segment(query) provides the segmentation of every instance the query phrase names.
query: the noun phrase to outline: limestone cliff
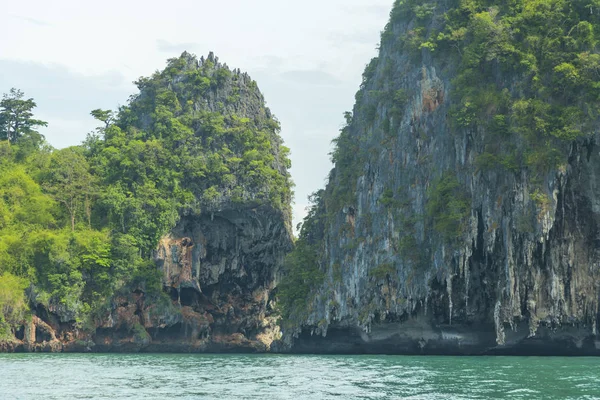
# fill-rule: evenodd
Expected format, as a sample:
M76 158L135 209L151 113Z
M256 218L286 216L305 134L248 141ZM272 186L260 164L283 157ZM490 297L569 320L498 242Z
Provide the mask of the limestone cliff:
M268 351L272 342L280 338L272 296L284 256L292 249L289 161L279 133L279 124L268 109L255 81L238 70L231 70L211 53L206 59L185 53L169 61L167 68L137 82L140 92L131 98L129 105L121 109L112 126L107 123L106 140L116 138L109 151L114 154L145 146L158 155L160 147L171 149L173 154L153 156L142 153L134 162L142 161L139 171L127 177L131 162L116 164L114 179L120 187L130 187L128 197L140 186L159 187L152 179L165 180L164 176L151 176L159 167L177 181L172 187L175 193L164 193L153 204L162 201L166 208L177 201L176 195L181 191L183 200L175 216L168 212L161 214L146 205L143 212L154 213L150 218L127 215L122 217L124 233L133 226L128 240L140 242L159 234L158 244L144 252L144 265L150 262L153 267L139 277L125 277L120 287L84 321L72 306L37 299L35 286L28 290L33 316L16 332L15 339L1 345L3 350L50 351L247 352ZM169 233L155 232L164 221L176 220ZM160 274L162 283L153 284L152 278ZM158 157L157 165L142 165L153 161Z
M112 311L96 329L91 350L98 351L201 352L264 352L269 350L272 342L281 338L271 295L283 257L292 248L289 231L282 215L267 207L258 207L254 209L224 209L205 216L185 216L170 234L162 238L155 255L156 266L162 271L164 287L170 297L169 301L148 298L141 289L115 297Z
M556 90L561 78L559 61L546 65L551 56L538 53L528 58L536 67L536 73L524 69L528 29L538 29L540 37L561 37L554 23L534 19L526 13L549 13L551 9L582 21L595 15L566 2L524 2L523 8L498 2L397 1L382 39L379 55L367 68L354 110L336 143L335 162L326 190L317 193L315 206L305 223L302 239L316 256L320 282L302 301L291 303L281 348L290 351L444 354L600 354L599 313L600 255L598 251L600 212L600 153L595 112L581 111L578 134L566 137L553 133L533 107L519 114L523 102L539 101L558 114L571 105L581 110L597 109L597 98L585 100L585 89L572 87ZM561 41L561 61L576 59L595 51ZM541 152L552 153L554 162L539 163ZM509 24L524 19L520 32Z

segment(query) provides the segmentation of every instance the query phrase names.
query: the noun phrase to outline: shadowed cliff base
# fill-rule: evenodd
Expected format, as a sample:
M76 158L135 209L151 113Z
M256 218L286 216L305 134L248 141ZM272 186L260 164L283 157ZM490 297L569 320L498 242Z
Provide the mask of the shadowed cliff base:
M423 332L421 326L415 336L410 334L410 326L397 327L397 333L391 333L392 326L373 326L373 332L369 335L346 328L332 328L325 337L313 334L308 330L304 330L298 337L289 353L294 354L370 354L393 355L438 355L471 356L496 355L501 356L600 356L600 343L594 335L574 329L570 332L540 332L534 339L516 335L503 345L496 345L494 326L480 327L449 327ZM385 332L384 337L376 337L380 328ZM430 338L426 340L418 334L425 334Z

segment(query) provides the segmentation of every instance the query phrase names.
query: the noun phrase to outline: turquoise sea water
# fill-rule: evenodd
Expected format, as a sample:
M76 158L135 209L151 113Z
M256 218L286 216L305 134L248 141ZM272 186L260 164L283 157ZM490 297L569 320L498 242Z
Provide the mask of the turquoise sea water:
M600 358L476 357L337 356L223 355L133 355L111 354L0 354L0 399L290 399L491 399L495 398L518 399L600 399Z

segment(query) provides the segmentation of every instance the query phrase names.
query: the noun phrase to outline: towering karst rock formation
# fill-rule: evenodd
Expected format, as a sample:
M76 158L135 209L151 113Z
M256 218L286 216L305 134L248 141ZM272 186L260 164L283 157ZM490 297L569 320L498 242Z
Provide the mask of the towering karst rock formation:
M383 35L378 57L367 66L354 108L331 153L335 163L326 189L316 193L297 247L287 263L288 277L280 289L285 319L283 348L296 352L477 353L599 354L600 214L600 149L598 139L600 61L597 46L600 35L600 3L550 0L504 2L477 0L422 1L400 0L395 5Z
M267 351L273 341L280 337L272 295L284 257L292 248L290 200L291 196L288 151L282 144L279 124L267 107L255 81L238 70L231 70L211 53L205 60L186 53L170 60L165 69L137 82L140 92L115 114L99 110L94 113L107 124L102 136L88 140L86 152L101 185L100 199L94 209L99 225L109 226L112 237L112 252L104 263L106 281L114 281L103 299L98 288L92 311L84 314L81 298L74 298L69 305L36 296L36 287L29 290L34 317L16 332L16 339L3 345L6 350L53 351ZM85 271L86 287L99 287L102 281ZM111 279L123 271L130 271L131 276Z
M95 343L101 347L102 340L106 339L110 350L122 339L114 329L120 322L131 325L130 317L147 330L146 343L133 345L147 351L267 351L279 334L271 296L283 258L292 245L290 202L291 198L287 152L279 135L279 124L267 107L255 81L238 70L231 71L211 53L205 60L184 53L181 57L171 60L167 69L140 83L140 93L131 102L129 108L132 118L122 117L123 123L143 131L156 132L163 128L167 135L176 136L178 127L174 124L161 128L160 114L162 105L175 115L189 115L189 119L183 119L184 129L191 129L194 139L185 144L187 155L198 155L207 163L208 171L186 177L200 211L184 210L176 227L160 239L154 259L162 273L164 286L175 305L164 312L155 312L156 304L124 297L115 307L108 322L100 329L107 334ZM130 314L124 322L119 319L121 313Z

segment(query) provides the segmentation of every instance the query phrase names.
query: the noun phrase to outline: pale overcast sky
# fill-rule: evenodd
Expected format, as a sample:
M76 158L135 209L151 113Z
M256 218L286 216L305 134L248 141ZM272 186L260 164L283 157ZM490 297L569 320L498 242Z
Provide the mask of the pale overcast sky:
M342 125L344 111L351 110L364 67L375 55L380 33L387 22L393 0L236 0L222 1L190 0L106 0L99 2L76 0L30 0L16 1L0 0L0 92L5 93L12 87L19 88L38 102L37 116L49 122L49 127L41 131L52 145L58 148L79 144L97 124L88 114L94 108L115 109L137 90L132 81L164 67L166 59L180 55L185 50L200 56L212 51L230 67L247 71L257 82L270 108L281 122L283 138L292 151L293 177L296 184L294 212L295 224L304 216L307 195L324 186L325 178L331 167L329 160L330 144Z

